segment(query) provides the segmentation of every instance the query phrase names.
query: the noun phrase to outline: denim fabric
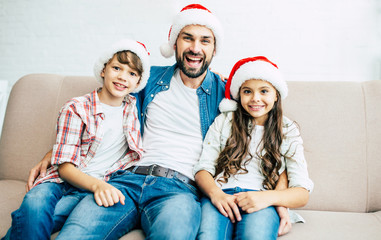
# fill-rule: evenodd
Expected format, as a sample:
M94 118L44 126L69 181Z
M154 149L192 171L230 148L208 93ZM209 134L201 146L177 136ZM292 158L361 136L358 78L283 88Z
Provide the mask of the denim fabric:
M197 90L197 94L199 97L199 104L200 118L203 138L204 138L210 125L212 124L216 116L220 113L218 108L220 101L224 98L225 84L220 78L219 76L208 70L205 78L202 84ZM156 94L169 89L171 80L177 65L161 67L155 66L151 67L151 72L150 77L145 88L137 94L133 95L137 98L137 104L140 120L142 131L141 129L142 134L147 111L147 107L154 98Z
M118 171L112 177L109 183L120 190L126 198L125 205L119 203L107 208L103 207L99 207L91 197L87 197L82 200L73 211L69 217L56 240L65 239L117 239L138 226L142 227L146 235L146 239L153 239L157 240L162 239L177 239L182 240L195 239L200 222L201 214L201 210L199 200L199 191L193 186L182 182L175 177L169 178L135 174L128 171Z
M60 230L65 221L72 210L78 203L81 199L87 195L94 196L88 192L80 190L66 183L60 183L46 182L40 184L33 188L26 194L20 207L20 208L12 213L12 225L4 239L40 239L50 239L50 235L55 232Z
M240 239L261 240L265 239L267 240L276 239L278 231L280 219L274 207L272 206L253 213L248 214L241 211L242 220L233 224L230 219L222 215L218 210L211 202L209 198L204 197L201 199L202 215L202 219L199 233L198 234L197 239L202 240L209 240ZM235 188L225 189L224 192L228 194L234 194L240 192L252 191L253 190L243 189L237 187Z

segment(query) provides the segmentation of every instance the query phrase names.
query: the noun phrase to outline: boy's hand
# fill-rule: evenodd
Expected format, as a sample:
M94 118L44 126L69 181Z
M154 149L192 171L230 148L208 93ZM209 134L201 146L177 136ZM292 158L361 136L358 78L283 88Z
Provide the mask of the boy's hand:
M236 201L239 207L244 211L248 213L250 213L258 211L262 209L266 208L271 205L271 200L268 195L268 191L252 191L248 192L241 192L234 195L237 197Z
M112 206L117 203L120 202L123 206L125 203L125 196L121 193L122 192L111 185L105 182L101 181L95 186L95 190L93 191L95 200L98 205L101 206L107 207Z
M219 210L221 214L230 219L233 224L236 220L239 221L242 219L240 214L239 209L235 201L236 201L236 196L227 194L221 191L215 194L211 197L211 201L214 206Z

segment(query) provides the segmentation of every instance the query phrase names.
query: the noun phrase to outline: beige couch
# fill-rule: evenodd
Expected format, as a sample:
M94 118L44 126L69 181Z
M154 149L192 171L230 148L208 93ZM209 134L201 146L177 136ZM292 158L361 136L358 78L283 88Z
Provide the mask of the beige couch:
M280 238L285 240L292 239L381 239L381 106L381 81L372 81L368 82L289 82L290 94L285 103L285 114L299 123L305 143L305 152L309 167L310 176L316 185L307 207L297 210L305 219L307 223L294 225L290 233ZM25 192L25 182L30 168L35 165L52 146L55 136L54 132L57 114L63 103L72 97L82 95L93 90L98 86L93 77L62 76L46 74L34 74L23 77L14 85L9 100L0 143L0 236L4 235L11 222L10 213L19 207ZM123 237L123 239L143 239L139 230Z

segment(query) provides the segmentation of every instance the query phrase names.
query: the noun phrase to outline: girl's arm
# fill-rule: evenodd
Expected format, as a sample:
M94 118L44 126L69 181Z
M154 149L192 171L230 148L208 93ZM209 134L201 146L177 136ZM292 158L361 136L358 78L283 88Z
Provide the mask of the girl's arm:
M307 204L309 196L309 194L307 190L301 187L296 187L292 188L288 188L283 190L272 190L253 192L244 192L236 194L238 206L241 207L244 212L251 213L263 209L269 206L280 206L288 208L298 208L303 206Z
M221 214L230 219L233 224L236 220L241 222L241 216L238 208L235 202L236 198L234 195L230 195L223 192L216 184L211 174L204 170L200 170L202 171L197 172L195 176L195 180L201 191L208 197L209 197L213 205L219 210Z
M111 185L101 180L95 178L84 173L78 169L71 163L66 162L58 166L58 170L61 178L63 179L72 185L76 187L90 191L94 193L94 197L96 202L99 206L103 206L105 207L112 206L120 201L123 206L126 203L124 202L125 198L124 195L117 189Z

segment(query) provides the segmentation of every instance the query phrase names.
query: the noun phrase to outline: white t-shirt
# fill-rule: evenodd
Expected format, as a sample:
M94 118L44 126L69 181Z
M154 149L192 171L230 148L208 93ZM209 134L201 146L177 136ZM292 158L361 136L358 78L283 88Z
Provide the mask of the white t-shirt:
M120 106L116 107L101 103L102 108L104 113L104 119L102 123L103 135L101 143L97 149L94 158L88 163L87 167L83 169L83 172L89 175L99 179L103 179L107 170L111 168L112 165L125 155L128 150L128 146L126 138L123 133L123 115L124 103Z
M202 148L202 136L200 120L198 96L195 89L189 88L183 84L179 72L177 70L171 80L169 90L158 93L153 100L148 106L147 111L147 117L145 122L143 142L143 148L144 152L139 164L141 166L146 166L155 164L178 171L188 177L194 179L192 172L194 165L198 162Z

